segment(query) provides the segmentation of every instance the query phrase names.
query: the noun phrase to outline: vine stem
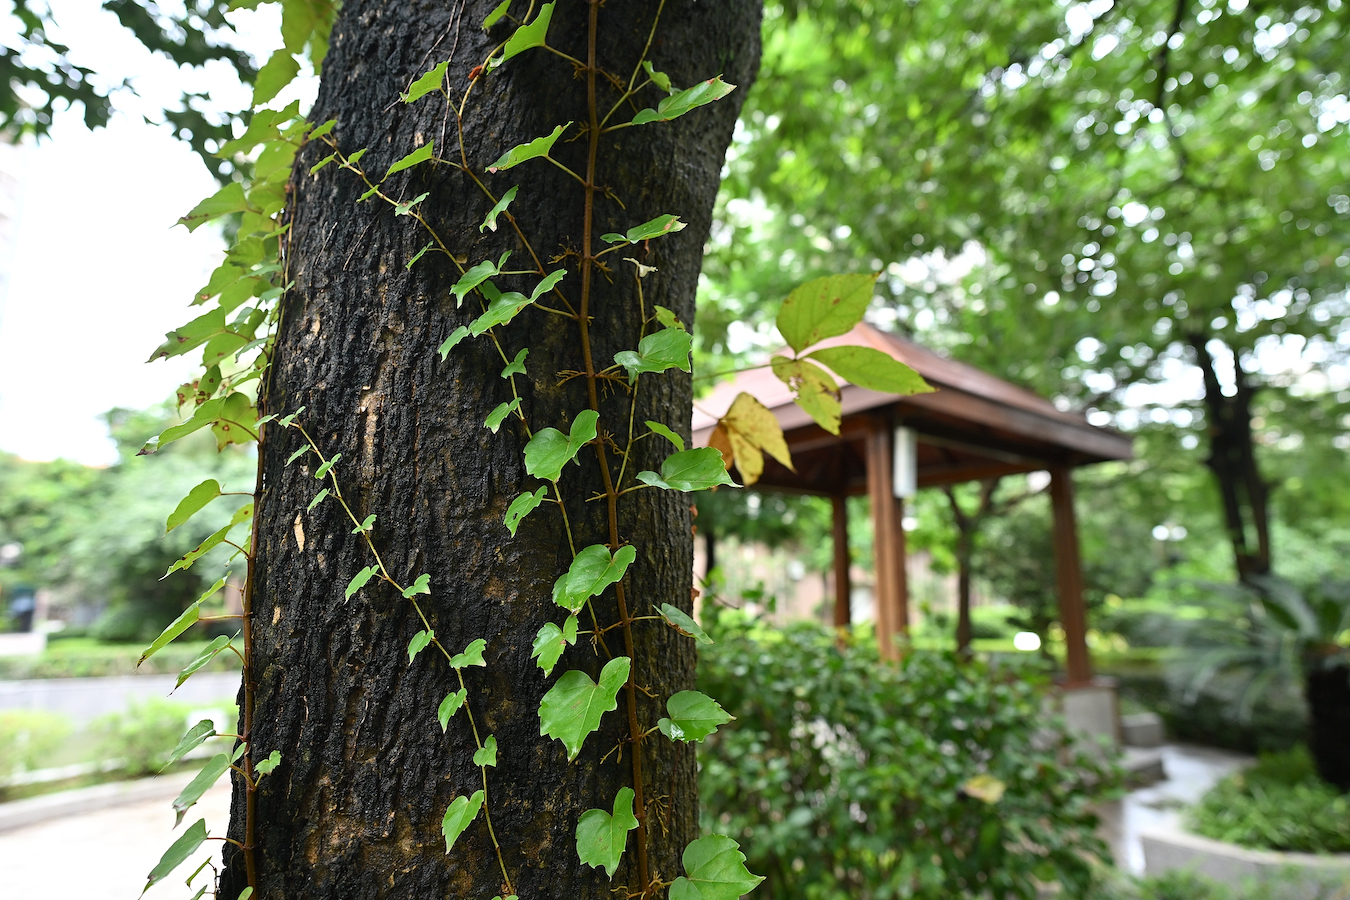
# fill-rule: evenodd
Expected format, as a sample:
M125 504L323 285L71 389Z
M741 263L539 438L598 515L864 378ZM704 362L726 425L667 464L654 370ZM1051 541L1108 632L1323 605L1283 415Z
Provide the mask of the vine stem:
M584 208L581 269L582 283L578 318L590 408L600 412L596 374L589 336L589 308L594 258L592 254L596 167L600 134L596 93L598 13L601 0L588 0L587 59L588 154L584 190ZM626 654L633 663L625 686L630 740L634 746L630 757L632 766L635 814L637 820L636 839L639 885L643 896L647 895L650 877L641 748L643 732L638 721L634 642L623 583L621 579L615 586ZM610 552L617 551L619 544L616 491L609 470L604 440L596 440L595 447L606 497Z

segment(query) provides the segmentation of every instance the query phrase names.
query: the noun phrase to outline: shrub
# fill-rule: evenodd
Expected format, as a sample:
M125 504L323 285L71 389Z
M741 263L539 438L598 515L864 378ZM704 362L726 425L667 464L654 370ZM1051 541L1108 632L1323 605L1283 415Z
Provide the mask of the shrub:
M1060 881L1068 896L1087 897L1095 859L1106 860L1107 848L1094 834L1096 819L1087 804L1115 783L1115 771L1075 747L1060 725L1046 714L1045 683L1007 665L997 672L979 663L960 664L952 655L914 651L898 666L882 665L870 641L839 649L832 633L807 623L776 631L756 626L737 613L710 614L706 623L718 642L701 654L700 683L738 717L708 739L700 754L703 827L744 840L751 870L768 876L759 896L771 898L990 897L1036 897L1038 883Z
M8 777L20 772L41 768L72 732L72 725L66 717L57 713L31 710L2 710L0 714L0 777Z
M1350 853L1350 795L1342 795L1333 787L1320 780L1307 749L1298 747L1283 753L1263 755L1256 766L1221 780L1203 796L1191 813L1189 824L1192 829L1205 836L1254 848L1315 853Z
M195 707L191 704L151 697L140 701L132 701L125 712L110 714L97 719L92 728L99 740L104 759L122 759L124 771L134 775L151 774L162 768L171 752L190 724L187 719Z

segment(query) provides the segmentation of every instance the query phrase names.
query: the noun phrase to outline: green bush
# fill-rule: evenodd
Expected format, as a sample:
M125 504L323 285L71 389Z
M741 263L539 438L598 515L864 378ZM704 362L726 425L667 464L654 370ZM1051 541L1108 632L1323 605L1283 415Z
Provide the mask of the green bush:
M1344 795L1319 779L1307 750L1301 746L1282 753L1263 755L1256 766L1221 780L1201 800L1191 812L1189 823L1191 828L1201 835L1254 848L1315 853L1350 853L1350 795Z
M0 777L9 777L19 772L42 768L72 732L72 725L66 717L57 713L28 710L2 710L0 714Z
M126 711L101 717L93 724L92 730L99 741L104 759L120 759L124 761L123 770L132 775L153 774L163 767L169 755L191 723L186 720L195 707L191 704L152 697L139 701L132 701Z
M1086 897L1093 878L1093 861L1109 858L1088 803L1116 784L1116 771L1076 748L1046 709L1045 683L1008 664L995 671L979 663L960 664L949 654L914 651L898 666L882 665L870 640L840 650L832 633L806 623L778 631L756 626L737 613L709 614L707 626L718 642L701 653L700 684L738 718L709 738L699 754L703 827L742 839L752 871L767 876L758 896L818 900L879 898L1036 897L1038 883L1060 882L1067 896Z

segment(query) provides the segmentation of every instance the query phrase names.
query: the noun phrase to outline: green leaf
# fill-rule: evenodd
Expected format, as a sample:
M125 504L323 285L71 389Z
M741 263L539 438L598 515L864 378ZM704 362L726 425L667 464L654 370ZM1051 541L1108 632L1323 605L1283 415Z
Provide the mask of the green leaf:
M218 655L229 647L232 638L222 635L217 637L192 660L179 674L176 679L175 690L194 674L209 663Z
M676 215L666 214L655 218L645 223L629 229L626 234L626 240L631 243L635 243L664 235L681 231L686 227L687 223L681 222Z
M412 638L408 646L409 659L410 663L415 659L416 655L428 646L435 637L434 631L421 630Z
M535 433L524 449L525 466L528 474L552 482L557 481L565 465L573 460L584 445L595 439L598 413L588 409L578 413L571 426L569 434L565 436L555 428L545 428Z
M794 391L796 403L827 431L837 435L840 427L841 407L838 385L830 375L818 366L805 359L794 360L784 356L774 356L771 360L772 372Z
M522 348L516 355L514 359L502 370L501 377L507 379L516 374L526 374L526 371L524 362L528 354L528 348Z
M412 585L402 591L403 598L411 598L419 594L430 594L430 575L425 573L418 576Z
M174 562L166 572L165 577L175 571L188 569L202 556L221 544L227 537L230 531L238 524L233 521L211 535L195 548ZM247 508L251 510L252 504L248 504Z
M667 622L678 630L702 644L713 644L713 641L692 617L670 603L662 603L660 609L661 615Z
M495 767L497 763L497 743L494 736L489 735L484 743L484 746L476 751L473 756L473 764L482 767Z
M217 734L213 723L209 720L201 720L185 733L173 750L164 764L164 768L174 763L210 738Z
M283 88L293 81L300 71L300 66L292 54L284 49L278 49L258 72L254 82L254 90L251 105L255 108L269 102L277 96Z
M330 133L336 126L337 120L334 118L326 121L313 129L306 138L307 141L311 141L316 140Z
M644 337L640 340L638 351L621 351L614 356L615 362L627 369L631 380L641 373L654 373L676 368L687 372L691 371L690 358L692 347L692 336L682 328L669 327Z
M476 817L484 802L484 791L478 790L469 797L460 796L451 803L444 816L442 824L442 831L446 844L446 852L449 853L458 837L463 833Z
M370 532L377 517L376 514L370 514L359 524L353 529L352 534L364 534Z
M667 439L675 446L678 451L683 451L685 448L685 443L682 437L663 424L650 420L646 420L645 423L652 433L659 435Z
M137 663L138 667L148 658L170 643L199 620L199 607L202 600L199 600L188 607L168 626L161 633L142 653ZM224 585L225 579L221 578L213 587L207 596Z
M461 305L465 296L484 281L499 273L499 267L493 260L489 259L481 262L468 269L457 281L451 290L456 299L457 308Z
M524 492L512 501L504 517L504 523L513 537L522 519L540 505L548 487L541 487L532 492Z
M256 421L257 415L253 401L246 395L240 392L234 392L225 397L219 413L211 427L217 443L217 451L223 450L230 443L244 444L257 439L254 434L249 433L248 426Z
M678 877L670 888L670 900L736 900L751 891L763 881L763 877L751 874L744 865L745 857L734 840L723 835L710 835L691 842L684 850L682 860L687 877Z
M512 148L505 153L491 165L486 168L489 173L495 173L499 171L509 169L526 161L533 159L547 156L558 139L566 128L572 125L570 121L563 125L556 126L551 133ZM552 4L546 5L551 9Z
M540 733L561 741L566 749L569 762L576 758L586 737L597 729L604 713L616 708L618 691L628 679L631 661L626 657L615 657L608 662L602 670L598 684L583 672L576 670L567 671L545 695L540 704Z
M665 307L660 305L654 305L655 316L660 324L664 327L674 327L683 329L685 327L678 319L672 311Z
M481 28L485 31L489 29L506 15L511 2L511 0L502 0L488 15L484 20Z
M310 447L306 445L300 447L291 454L287 459L284 465L288 467L292 463L306 454L310 451Z
M696 108L718 100L732 92L736 86L723 81L718 76L687 89L678 92L661 100L656 109L645 109L639 112L632 121L632 125L640 125L658 121L668 121L678 117Z
M150 873L142 894L152 886L161 881L198 849L208 837L204 818L192 825L170 846Z
M495 434L507 416L519 408L521 401L518 397L509 402L504 402L500 404L490 413L485 421L485 425L491 432Z
M471 322L469 328L470 333L476 337L499 325L509 324L530 301L525 295L513 291L501 294L489 304L488 310Z
M448 694L438 707L437 718L444 732L448 729L448 723L450 719L464 703L467 697L467 690L462 688L459 690Z
M399 203L395 204L395 216L405 216L410 215L413 208L424 200L429 196L429 192L424 192L413 199L405 203Z
M197 803L200 798L231 766L230 755L222 753L212 758L184 788L173 802L172 807L176 813L175 827L180 824L187 810Z
M440 346L438 350L443 361L447 358L449 353L462 339L470 334L470 329L462 325L456 328L450 335Z
M652 82L660 89L670 93L674 91L669 77L665 74L654 69L652 63L648 60L643 59L642 65Z
M341 458L342 454L340 452L335 454L329 459L321 464L316 470L314 476L316 480L322 480L329 472L333 467Z
M963 793L972 798L977 799L991 806L997 804L1004 794L1007 787L1003 781L987 773L975 775L963 783L960 788Z
M576 843L578 856L581 862L593 867L605 869L607 875L612 879L625 849L628 833L637 828L638 822L633 813L634 790L623 786L618 792L614 801L612 814L599 809L588 810L580 816L576 830Z
M867 389L881 392L907 395L930 392L934 390L915 370L885 353L869 347L855 346L840 346L820 349L808 354L807 358L817 360L851 383Z
M434 139L416 149L392 165L386 173L385 178L430 159L434 156Z
M197 204L188 214L179 219L178 223L186 226L190 232L206 222L237 212L247 211L249 206L245 198L243 185L237 182L231 182L213 195Z
M547 32L555 4L550 1L541 7L539 13L532 22L519 28L505 44L499 62L490 63L490 67L494 67L528 49L545 45Z
M638 480L654 487L687 492L703 490L719 485L740 487L728 476L720 450L710 447L704 447L677 452L663 461L660 475L650 471L638 472Z
M324 488L318 492L308 505L307 511L311 511L323 501L328 496L329 492L329 488Z
M468 644L464 651L453 656L450 660L450 666L457 670L472 666L485 667L486 663L483 656L483 652L486 647L486 641L482 639L475 639Z
M431 241L409 259L405 264L405 269L410 270L412 267L421 257L435 246L435 241Z
M778 313L776 323L779 331L790 347L799 353L807 347L824 339L846 333L860 322L871 300L878 274L846 274L816 278L795 288L784 301Z
M441 90L444 83L449 61L447 60L439 64L413 82L408 91L399 95L405 103L413 103L427 94Z
M506 210L517 194L518 186L512 186L491 209L480 226L480 234L486 229L495 232L497 228L497 217Z
M636 558L636 548L631 545L623 546L613 556L605 546L597 544L584 548L573 560L568 571L555 582L552 596L555 603L572 613L579 611L590 597L601 593L604 588L621 580L627 569Z
M370 581L378 572L377 566L368 566L359 571L351 580L346 589L344 599L349 599Z
M670 718L661 718L657 723L662 733L673 740L687 742L699 742L717 730L718 726L734 719L715 700L697 691L687 690L677 693L668 699L666 706Z
M266 759L257 762L254 766L254 771L259 775L263 775L270 774L281 762L282 758L279 750L273 750Z
M557 624L550 622L541 627L534 640L531 656L546 676L549 676L567 645L575 643L578 624L576 614L571 614L560 629Z
M246 886L240 893L236 899L237 900L249 900L253 895L255 889L251 886Z
M221 495L221 489L219 483L214 479L208 479L194 487L169 516L166 522L166 533L184 523L213 500Z
M207 312L174 330L166 333L165 340L154 352L148 361L152 362L158 359L167 358L183 355L207 343L218 336L231 334L225 320L225 309L218 308Z

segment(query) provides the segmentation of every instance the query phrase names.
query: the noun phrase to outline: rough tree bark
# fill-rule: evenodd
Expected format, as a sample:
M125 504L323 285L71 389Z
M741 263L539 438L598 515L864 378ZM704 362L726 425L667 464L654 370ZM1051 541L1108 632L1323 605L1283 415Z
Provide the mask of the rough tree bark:
M1224 510L1226 528L1232 545L1238 579L1250 584L1272 571L1268 508L1268 485L1261 476L1256 457L1251 422L1251 401L1256 391L1235 359L1235 390L1232 396L1226 395L1220 385L1205 334L1191 334L1188 339L1202 371L1210 452L1206 464L1214 474Z
M395 577L432 576L429 609L438 638L453 649L485 637L489 667L468 669L469 703L500 747L489 802L506 863L521 898L610 898L615 884L634 884L631 847L613 881L577 861L573 828L582 810L608 805L630 776L627 722L623 697L570 766L560 743L539 736L538 701L561 671L577 667L596 677L607 656L581 639L548 679L530 660L531 639L544 622L559 619L549 591L572 557L557 508L546 503L527 518L513 540L501 523L509 501L537 484L523 470L524 433L512 419L495 435L482 426L488 412L511 396L497 352L487 340L465 340L442 363L436 347L479 311L474 300L457 310L449 289L459 274L447 257L429 252L408 272L404 264L429 241L410 219L358 199L364 187L349 173L329 168L309 177L320 148L311 148L297 161L289 265L296 286L286 297L266 410L285 413L305 406L302 421L327 455L342 454L338 475L358 515L376 514L375 541ZM434 712L454 680L444 661L427 651L409 665L407 645L420 626L405 600L376 583L344 603L344 586L370 559L334 503L305 511L317 488L312 465L284 465L299 439L274 430L263 455L253 650L257 700L251 742L260 754L280 749L284 762L258 792L256 849L262 898L493 897L503 884L481 815L447 857L439 820L452 799L481 787L463 714L442 734ZM667 0L649 57L680 86L722 74L738 91L675 122L629 128L601 138L597 182L625 205L597 196L594 234L623 230L664 213L678 213L690 227L629 253L658 268L643 282L648 314L655 301L692 323L695 287L726 146L759 60L758 0ZM447 57L453 96L511 27L478 28L496 0L438 4L347 0L334 31L312 120L338 119L335 133L344 153L370 147L362 165L377 173L418 145L434 139L438 158L457 160L455 115L432 98L408 107L397 99L413 79ZM463 123L468 159L497 195L521 185L511 209L543 259L582 251L582 186L542 160L492 176L482 170L504 151L566 123L588 121L585 74L546 50L530 50L485 77L474 89ZM634 616L663 601L690 609L692 544L688 498L650 489L624 497L619 534L639 549L627 583ZM533 427L560 426L587 405L582 363L575 322L529 309L501 333L508 354L529 347L525 412ZM423 165L388 182L404 199L431 192L423 208L446 243L472 263L513 250L513 267L528 268L528 255L509 227L479 234L489 202L461 172ZM698 832L693 748L651 738L643 745L651 864L663 880L680 875L679 852ZM654 724L668 695L694 685L693 643L658 622L635 625L643 728ZM631 263L605 258L612 270L596 276L590 305L596 368L638 343L640 319ZM627 81L646 39L658 4L613 3L598 8L597 66ZM602 488L595 456L587 449L562 477L578 547L608 540L603 504L583 502ZM691 398L689 376L676 372L642 378L636 418L660 420L688 436ZM548 42L579 60L587 60L589 2L559 0ZM604 395L600 432L626 437L626 395L618 386ZM587 139L574 124L553 155L584 173ZM629 469L657 468L670 447L640 441ZM234 898L245 883L241 854L234 853L224 876L222 897ZM575 254L561 287L575 306L581 280ZM236 783L231 836L242 840L244 794ZM602 622L617 620L612 588L596 600ZM528 292L537 279L507 278L498 287ZM618 95L599 77L602 114ZM649 88L644 107L664 96Z

